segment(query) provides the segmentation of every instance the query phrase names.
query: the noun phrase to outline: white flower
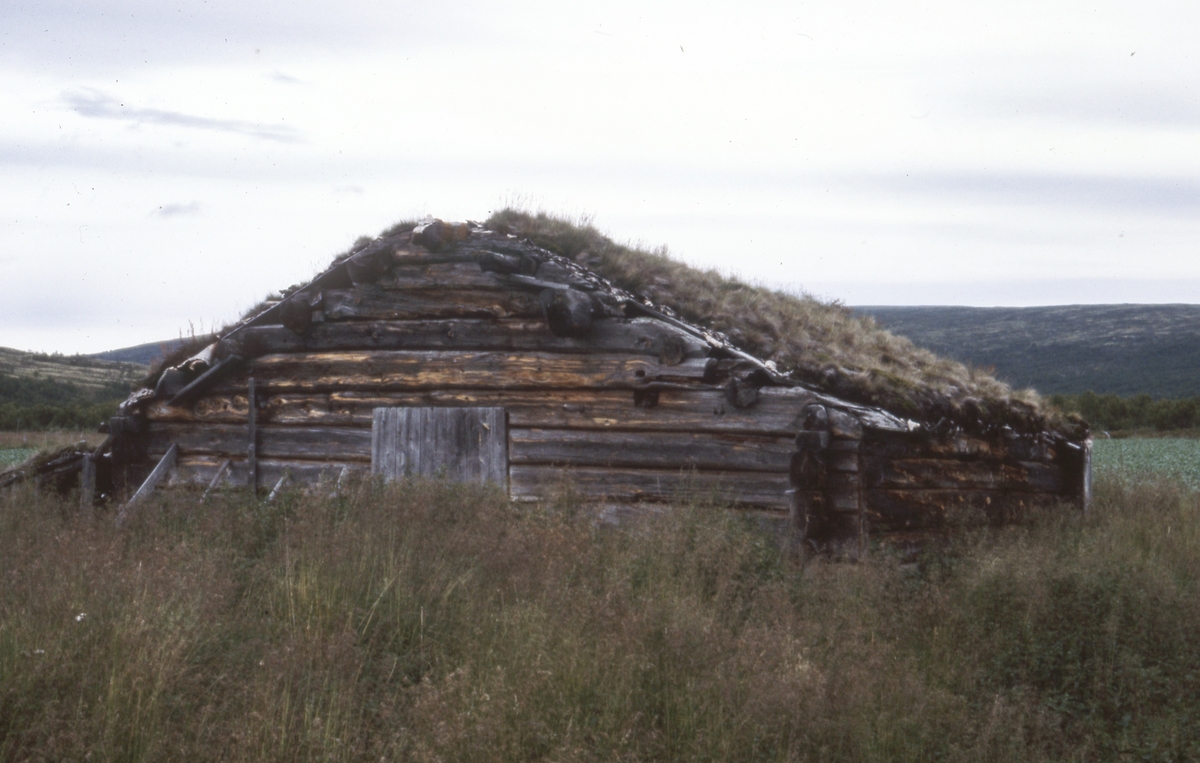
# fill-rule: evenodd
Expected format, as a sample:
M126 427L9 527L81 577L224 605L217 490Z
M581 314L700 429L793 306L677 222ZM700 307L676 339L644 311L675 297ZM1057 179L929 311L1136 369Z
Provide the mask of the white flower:
M87 615L87 614L82 612L77 615L76 614L75 621L77 622L81 622L86 619Z

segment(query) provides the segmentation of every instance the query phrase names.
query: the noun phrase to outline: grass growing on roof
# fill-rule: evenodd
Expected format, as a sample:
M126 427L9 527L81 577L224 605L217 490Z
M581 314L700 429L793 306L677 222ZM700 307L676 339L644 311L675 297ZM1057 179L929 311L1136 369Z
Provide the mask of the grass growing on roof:
M716 271L693 268L661 252L651 252L619 244L599 232L589 221L577 222L541 213L534 214L510 208L495 212L485 223L493 229L529 238L533 243L580 263L620 286L675 310L685 320L724 332L738 347L794 373L798 380L851 401L874 405L932 424L943 418L970 428L1008 426L1023 432L1053 428L1076 437L1087 431L1080 418L1061 415L1032 390L1015 391L991 375L938 356L878 327L872 317L859 315L843 305L756 286Z

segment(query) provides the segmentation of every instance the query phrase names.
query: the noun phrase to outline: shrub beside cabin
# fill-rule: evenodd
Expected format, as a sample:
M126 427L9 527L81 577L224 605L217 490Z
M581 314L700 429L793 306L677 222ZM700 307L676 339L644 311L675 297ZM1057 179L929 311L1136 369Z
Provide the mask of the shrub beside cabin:
M236 325L199 353L165 370L126 401L109 425L110 439L99 459L101 489L118 494L152 483L273 487L286 475L301 484L334 483L351 473L413 474L498 482L517 500L542 500L565 488L598 504L624 508L696 495L760 516L794 537L859 553L870 536L938 532L964 521L1002 522L1018 513L1065 501L1087 502L1091 441L1053 430L1017 431L1008 426L972 435L959 427L924 423L825 394L737 348L724 335L684 321L671 311L523 238L474 226L431 221L380 238Z

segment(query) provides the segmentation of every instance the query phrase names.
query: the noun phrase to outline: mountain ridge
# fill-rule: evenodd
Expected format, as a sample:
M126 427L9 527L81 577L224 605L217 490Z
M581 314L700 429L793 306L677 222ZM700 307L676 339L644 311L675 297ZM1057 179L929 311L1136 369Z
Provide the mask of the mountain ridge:
M880 327L907 337L920 346L969 365L993 369L996 376L1016 388L1033 388L1043 394L1077 394L1087 391L1124 396L1147 394L1157 398L1200 397L1200 304L1119 304L1115 305L1070 305L1041 307L881 306L857 306L850 308L859 314L872 317Z

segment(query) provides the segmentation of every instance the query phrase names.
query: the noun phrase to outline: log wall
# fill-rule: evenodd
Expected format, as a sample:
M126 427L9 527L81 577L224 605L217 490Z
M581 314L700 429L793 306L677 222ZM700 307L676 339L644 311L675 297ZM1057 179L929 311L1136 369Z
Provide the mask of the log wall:
M411 245L398 247L388 267L376 255L352 258L344 274L328 273L284 302L278 319L244 326L221 340L217 354L229 365L182 399L160 396L144 401L135 450L150 462L179 446L172 482L207 485L216 478L232 485L273 484L285 473L309 485L372 470L372 413L379 408L503 408L508 489L515 499L540 500L565 490L605 505L699 497L752 510L803 539L860 556L873 534L941 531L965 520L998 522L1083 493L1084 461L1048 438L942 436L914 433L884 412L859 408L798 388L772 385L763 367L666 315L629 317L603 299L542 280L554 269L528 268L504 252L430 251Z
M599 502L670 501L690 494L783 516L790 504L788 474L800 409L813 395L801 389L762 387L751 405L739 407L726 388L746 371L744 361L714 353L705 340L665 321L644 317L598 316L583 335L557 336L548 324L536 288L485 270L472 258L427 255L413 247L414 262L401 261L370 287L329 289L308 297L312 316L289 317L289 325L251 325L226 340L226 351L246 359L184 406L160 397L146 406L145 452L152 459L176 443L181 451L173 481L207 485L227 458L232 463L223 479L233 485L248 481L249 381L254 379L256 443L260 485L268 484L286 469L301 483L372 468L372 411L392 407L501 407L507 415L509 488L514 498L536 500L557 492L569 481L576 493Z

